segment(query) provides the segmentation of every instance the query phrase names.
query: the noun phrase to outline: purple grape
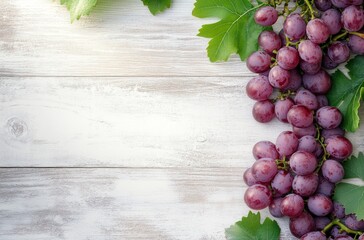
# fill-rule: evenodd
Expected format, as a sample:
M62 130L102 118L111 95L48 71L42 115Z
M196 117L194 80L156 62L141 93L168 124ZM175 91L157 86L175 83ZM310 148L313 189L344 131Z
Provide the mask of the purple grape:
M268 76L269 82L272 86L276 88L281 89L285 87L289 84L290 78L290 72L284 69L279 66L274 66L270 71Z
M332 129L337 128L340 124L342 120L342 116L340 111L338 108L329 106L326 106L321 108L316 112L316 116L317 122L318 124L325 129Z
M279 66L284 69L289 70L291 70L297 67L300 61L298 52L295 48L291 47L287 47L285 46L278 50L276 58Z
M278 51L281 48L282 44L281 40L278 34L273 31L264 31L262 32L261 32L258 38L258 42L260 47L265 51L268 53L272 54L274 50Z
M249 70L255 73L262 73L266 71L270 68L271 60L271 56L267 53L264 51L255 51L257 52L253 52L247 59L246 64Z
M290 158L290 166L293 172L298 175L305 175L313 173L317 166L317 160L315 156L311 153L303 151L298 151L294 153L293 153L291 157Z
M262 100L264 101L259 101L254 104L252 112L254 119L259 122L264 123L271 121L273 119L275 115L274 110L274 104L269 100Z
M275 146L272 142L268 141L260 141L255 144L252 151L253 153L254 158L258 160L258 159L265 158L277 159L279 158L279 154L277 151Z
M350 236L341 236L336 238L334 239L336 240L355 240Z
M346 138L342 136L336 135L337 136L332 136L326 139L325 138L326 149L329 154L333 157L337 159L344 159L350 156L352 152L353 148L353 147L350 141Z
M300 128L292 126L294 127L292 128L295 135L299 138L300 138L307 135L312 136L316 136L316 129L314 125L311 125L305 128Z
M305 61L309 63L320 63L322 59L322 53L321 49L319 45L309 40L302 40L298 46L298 50L300 58Z
M364 38L354 35L349 35L349 38L348 45L351 51L356 54L363 55L364 55Z
M325 22L328 28L331 35L335 35L335 34L339 33L342 27L341 18L341 13L336 9L328 9L321 15L321 19Z
M316 194L314 195L309 197L307 206L311 213L317 216L325 216L332 212L333 208L333 204L330 198L322 194Z
M269 206L272 200L272 194L268 187L264 185L260 184L256 184L251 186L246 190L244 197L244 200L247 205L252 209L256 210L260 210L265 208Z
M277 20L278 18L278 13L276 9L270 6L266 6L259 8L255 13L254 18L256 23L263 26L270 26L274 24Z
M345 43L337 41L331 44L330 44L327 50L327 54L330 59L335 63L339 64L345 62L349 59L350 55L350 50L348 46Z
M294 193L304 197L306 197L310 196L315 193L316 190L318 186L319 179L317 174L315 173L310 173L312 174L302 176L298 175L295 176L292 184L292 188Z
M315 217L314 220L315 220L315 224L316 230L321 230L325 228L327 224L328 225L331 221L331 219L327 217Z
M291 77L288 85L281 90L285 91L289 90L294 91L298 90L301 86L302 82L301 73L300 75L296 69L294 69L290 71L290 75Z
M303 105L295 105L291 107L287 114L287 118L289 123L294 126L302 128L310 126L313 122L313 112Z
M297 92L295 97L294 99L295 103L299 105L303 105L309 109L312 110L316 110L318 107L318 102L316 96L308 90L304 89L302 89Z
M291 232L295 237L299 238L303 236L305 234L311 232L315 230L315 223L313 217L308 213L307 212L303 212L301 215L295 218L290 218L290 220L289 227Z
M304 209L304 201L302 197L298 195L294 194L288 194L288 195L284 197L281 203L281 212L284 216L293 217L297 217L301 215Z
M317 143L315 137L308 135L301 137L299 140L298 150L301 151L305 151L313 154L314 152L315 154Z
M329 90L331 87L331 80L329 74L325 71L321 69L315 74L304 74L302 78L304 87L310 91L315 94L326 94Z
M325 138L323 139L329 138L329 137L338 135L343 136L345 135L345 131L342 129L338 127L339 128L329 129L323 129L321 133L321 136Z
M280 194L285 194L291 191L291 187L293 180L293 176L289 173L285 171L281 170L275 175L271 183L271 186L274 192Z
M251 79L248 83L246 87L246 91L248 96L252 99L260 101L261 100L267 100L274 90L268 81L268 77L260 75Z
M344 28L349 31L356 32L354 31L359 31L364 25L364 16L363 9L357 6L352 5L347 7L346 7L342 13L341 20L342 23Z
M319 193L325 195L329 197L333 194L335 186L335 184L330 182L326 179L324 177L320 176L319 179L318 187L317 188L316 193Z
M264 183L270 182L273 179L277 172L278 171L277 166L274 160L269 158L262 158L258 160L252 165L252 174L257 181Z
M259 183L254 177L252 173L252 172L251 168L249 168L244 172L243 177L243 179L246 185L251 186L255 184Z
M332 5L331 0L314 0L314 3L317 9L321 11L325 11L331 8Z
M321 169L322 173L323 176L329 181L333 183L336 183L342 180L344 176L344 170L341 164L338 162L334 160L326 160L323 164Z
M300 239L301 240L326 240L326 236L323 233L319 231L315 231L313 232L309 232L303 235Z
M339 64L336 63L332 60L331 59L327 54L324 54L323 57L322 62L321 64L323 68L328 69L335 69Z
M284 22L283 27L284 32L290 39L294 40L298 40L304 37L305 36L306 28L306 24L303 18L297 13L293 13L289 15L288 15Z
M345 211L344 206L337 202L334 202L333 205L333 216L337 218L341 219L345 217Z
M288 122L287 118L287 114L289 110L294 104L293 100L289 99L291 98L287 98L283 100L277 100L275 104L275 112L277 119L283 122Z
M281 203L283 199L284 198L275 198L269 206L269 211L273 217L279 218L283 217L283 215L281 211Z
M324 95L318 95L316 96L318 103L318 108L321 108L328 105L328 100L326 96Z
M300 68L304 73L309 74L316 74L321 68L321 63L311 63L301 60L300 63Z
M321 19L316 18L311 20L307 23L306 30L306 34L308 38L308 39L317 44L320 44L326 42L330 35L330 31L328 27L325 22Z
M298 139L294 133L290 131L283 131L285 132L280 133L276 140L276 148L281 157L285 156L289 156L294 153L297 149L298 145Z
M343 231L340 231L340 228L337 226L333 226L330 231L330 235L335 238L335 240L340 237L345 236L347 236L347 232Z
M354 214L350 214L346 216L344 221L346 226L350 228L351 229L358 231L364 231L364 220L357 220L357 218Z
M364 240L364 233L360 235L358 239L359 240Z

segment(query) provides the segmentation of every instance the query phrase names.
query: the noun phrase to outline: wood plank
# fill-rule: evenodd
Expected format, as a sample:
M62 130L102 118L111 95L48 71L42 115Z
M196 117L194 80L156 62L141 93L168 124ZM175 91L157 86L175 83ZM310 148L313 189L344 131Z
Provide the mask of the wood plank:
M1 12L0 31L0 63L0 75L16 76L137 76L240 76L248 71L245 66L235 55L229 63L210 64L205 50L208 40L196 36L201 25L212 21L195 18L191 14L195 0L179 0L173 1L173 7L168 11L155 17L150 14L140 1L131 0L115 1L102 0L90 17L85 17L81 21L70 24L70 17L64 6L59 6L59 1L39 0L26 1L22 0L1 0L0 5Z
M81 240L94 239L224 239L223 235L224 229L236 221L249 211L242 201L244 189L241 179L241 169L225 169L220 169L42 169L0 169L0 238L10 240L77 239ZM281 239L289 239L284 219L280 223L285 227ZM263 215L267 216L267 211L263 211Z
M254 101L248 99L245 93L245 85L249 78L166 77L154 78L88 78L84 77L72 78L0 78L0 166L111 166L134 167L175 167L179 166L212 167L249 166L252 161L251 148L258 140L269 140L274 141L277 135L289 126L275 121L270 124L259 124L251 117L251 111Z

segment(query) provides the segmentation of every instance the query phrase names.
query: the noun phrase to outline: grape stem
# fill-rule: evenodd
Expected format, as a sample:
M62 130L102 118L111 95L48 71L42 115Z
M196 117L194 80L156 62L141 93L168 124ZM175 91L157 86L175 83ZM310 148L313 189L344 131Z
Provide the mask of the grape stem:
M360 37L363 38L364 38L364 33L356 32L349 32L349 34L355 35Z
M325 140L321 135L321 127L317 124L315 124L317 134L316 137L316 141L318 141L322 148L324 152L324 153L320 162L319 163L315 172L318 173L320 170L323 164L330 156L326 149L326 144L324 144L324 140Z
M332 40L334 42L341 38L346 36L348 33L349 32L345 31L344 32L334 37Z
M315 13L314 15L315 11L314 12L313 8L310 2L308 1L310 0L304 0L305 3L309 9L311 17L311 19L314 19L315 17Z
M340 227L340 232L344 231L350 234L354 234L355 236L355 237L360 235L364 233L360 231L353 230L349 228L344 224L340 222L340 219L334 219L334 220L324 227L325 228L321 231L323 234L327 234L324 232L327 232L332 226L336 225Z

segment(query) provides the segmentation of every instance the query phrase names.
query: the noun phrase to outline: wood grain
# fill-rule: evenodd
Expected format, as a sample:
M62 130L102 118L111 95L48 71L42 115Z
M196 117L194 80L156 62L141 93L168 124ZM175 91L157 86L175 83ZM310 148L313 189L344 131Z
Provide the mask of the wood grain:
M130 0L116 1L104 0L99 3L90 17L84 17L80 21L70 24L70 17L65 7L59 5L59 1L41 0L1 0L0 5L2 20L0 24L0 63L0 74L11 76L126 76L240 76L248 71L238 57L233 57L229 63L210 64L205 50L208 40L196 36L201 25L212 21L199 19L192 16L192 12L194 0L175 0L170 10L156 17L152 16L140 1Z

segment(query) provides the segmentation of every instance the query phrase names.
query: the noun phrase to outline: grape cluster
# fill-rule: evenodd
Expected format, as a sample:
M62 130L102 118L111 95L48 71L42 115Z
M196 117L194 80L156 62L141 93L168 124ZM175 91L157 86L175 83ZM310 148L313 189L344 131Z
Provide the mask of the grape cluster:
M252 108L253 117L259 122L266 123L275 118L292 126L292 130L280 133L275 142L261 141L255 144L252 151L256 162L244 172L244 181L249 186L244 196L245 203L252 209L258 210L268 207L271 214L275 217L289 217L289 228L294 236L305 240L336 239L364 239L364 220L358 221L353 214L346 215L342 206L331 199L336 184L344 178L342 162L351 155L353 147L350 141L344 136L345 132L340 127L342 116L338 108L330 106L325 95L331 88L331 79L326 70L335 68L349 59L351 53L364 55L364 21L363 0L296 0L293 7L286 1L281 12L277 11L277 4L283 1L270 1L268 5L259 8L254 15L255 22L263 26L272 26L280 16L284 16L283 29L278 33L271 31L263 31L258 38L260 49L249 56L246 63L249 70L260 75L251 78L246 87L246 92L249 97L257 101ZM299 14L296 9L302 9Z

